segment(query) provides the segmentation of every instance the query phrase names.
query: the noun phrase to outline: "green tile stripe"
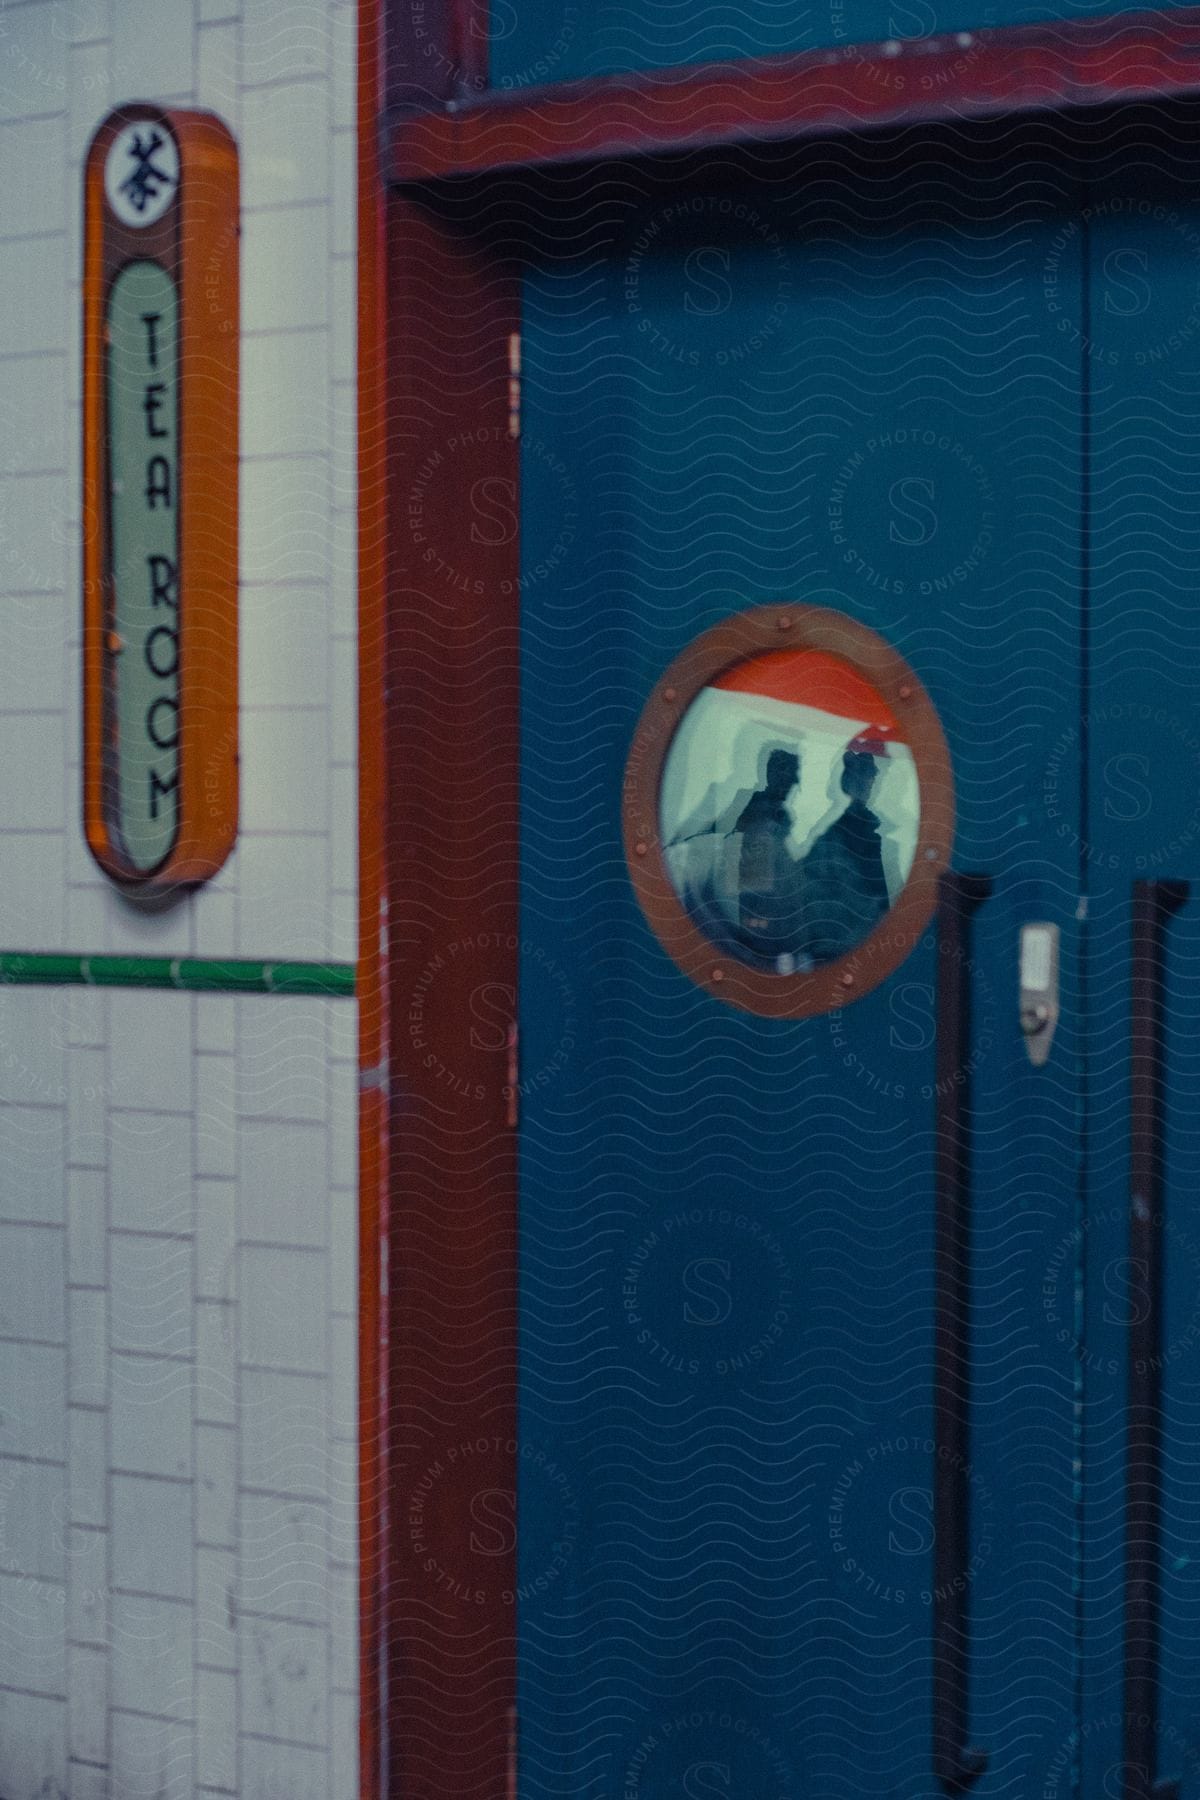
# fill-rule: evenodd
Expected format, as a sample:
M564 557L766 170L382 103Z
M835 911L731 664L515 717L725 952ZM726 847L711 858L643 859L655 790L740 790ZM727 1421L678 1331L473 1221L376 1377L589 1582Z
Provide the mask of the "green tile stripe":
M355 989L355 965L347 963L271 962L236 960L0 952L0 983L34 985L81 985L97 987L129 987L207 992L317 995L329 997L353 996Z

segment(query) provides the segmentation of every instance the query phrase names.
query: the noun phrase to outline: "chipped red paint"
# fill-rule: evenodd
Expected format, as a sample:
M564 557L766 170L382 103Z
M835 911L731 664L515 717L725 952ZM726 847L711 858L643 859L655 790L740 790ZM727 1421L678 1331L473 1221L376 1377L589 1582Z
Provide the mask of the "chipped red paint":
M394 182L418 182L458 175L762 141L782 141L882 126L1066 109L1200 92L1200 7L960 34L890 45L877 44L569 83L517 94L499 92L439 109L393 116L388 129L389 171Z
M386 1122L386 1317L379 1336L386 1361L386 1508L380 1508L379 1641L385 1670L380 1746L385 1800L491 1800L514 1785L516 1541L482 1560L471 1543L476 1499L485 1490L492 1524L497 1490L515 1500L517 1179L510 1041L515 1032L517 900L517 655L519 543L462 531L467 494L484 477L504 482L515 517L519 455L510 427L510 345L519 329L518 288L476 247L397 195L383 209L386 246L372 354L385 375L372 488L386 536L378 684L384 774L373 831L382 845L387 944L380 975L389 1071ZM434 104L483 89L487 78L486 0L386 0L385 103ZM473 999L482 987L487 1003L507 998L506 1030L471 1032ZM483 936L489 947L479 955L464 947ZM485 1439L499 1446L483 1455L470 1447Z
M389 202L387 709L386 713L388 942L386 981L390 1024L389 1319L388 1794L399 1800L492 1800L507 1789L515 1696L516 1280L517 1166L510 1069L517 982L518 534L465 528L477 483L515 520L519 447L509 431L509 338L519 327L517 284L468 239L401 197Z

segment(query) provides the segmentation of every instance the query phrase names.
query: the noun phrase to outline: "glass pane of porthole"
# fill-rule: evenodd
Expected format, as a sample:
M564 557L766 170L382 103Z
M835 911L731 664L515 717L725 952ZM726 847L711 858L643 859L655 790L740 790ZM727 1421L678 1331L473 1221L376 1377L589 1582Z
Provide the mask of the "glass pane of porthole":
M914 758L889 703L852 664L822 651L801 648L766 652L726 668L696 695L679 724L665 761L660 798L660 827L671 881L690 916L720 951L760 970L789 975L820 968L855 950L885 920L910 875L918 835L920 803Z

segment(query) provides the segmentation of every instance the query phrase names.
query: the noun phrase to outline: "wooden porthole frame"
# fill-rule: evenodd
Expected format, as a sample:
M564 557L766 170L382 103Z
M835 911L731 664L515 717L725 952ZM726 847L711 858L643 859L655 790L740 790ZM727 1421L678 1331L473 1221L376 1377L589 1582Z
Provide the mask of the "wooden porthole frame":
M726 1003L769 1018L804 1018L835 1010L872 991L903 962L922 937L937 904L939 879L950 862L954 827L953 777L947 743L934 705L916 674L900 654L873 630L834 610L805 605L770 605L749 609L720 623L690 643L658 680L637 725L625 770L622 804L624 848L631 879L645 918L665 952L692 981ZM916 769L920 804L918 836L908 880L888 913L855 950L816 970L783 975L745 965L712 943L687 912L668 870L660 828L660 789L667 754L687 710L700 691L736 663L782 648L819 650L843 660L875 688L900 718Z

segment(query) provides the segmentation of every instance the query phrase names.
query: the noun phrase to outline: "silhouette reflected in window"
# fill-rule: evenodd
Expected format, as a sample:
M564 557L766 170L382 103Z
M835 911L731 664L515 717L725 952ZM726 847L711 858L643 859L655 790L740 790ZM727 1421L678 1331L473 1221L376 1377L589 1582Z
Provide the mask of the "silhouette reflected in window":
M804 859L804 947L814 964L827 963L851 951L867 936L889 909L890 899L883 863L879 817L868 805L878 775L875 755L852 749L845 752L840 785L850 804L816 841Z
M799 784L800 757L794 752L774 748L767 757L765 785L754 793L739 817L734 830L741 836L739 867L739 922L746 946L769 959L800 953L804 931L804 905L798 863L788 847L793 821L786 801Z
M728 669L696 696L680 723L665 762L659 810L668 866L680 899L716 949L758 968L788 975L821 967L855 950L887 915L911 869L919 822L919 796L913 758L887 702L851 665L821 651L769 652Z

